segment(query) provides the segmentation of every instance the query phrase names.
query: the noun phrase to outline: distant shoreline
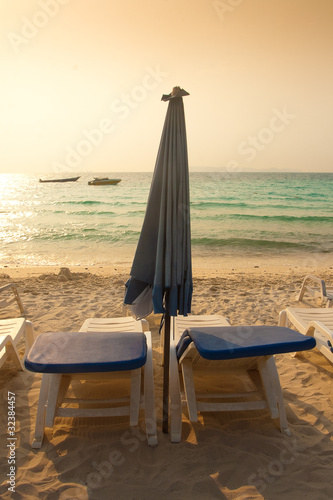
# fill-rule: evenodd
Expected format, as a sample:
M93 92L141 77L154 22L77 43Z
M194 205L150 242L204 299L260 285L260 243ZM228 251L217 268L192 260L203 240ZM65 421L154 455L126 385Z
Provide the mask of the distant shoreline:
M311 171L275 169L267 170L261 170L249 169L247 166L246 170L235 171L234 174L253 174L251 173L260 174L275 174L273 173L282 174L333 174L332 170L315 170ZM125 174L153 174L154 166L149 170L142 170L138 171L124 170L121 173L117 171L103 170L94 171L88 170L80 170L72 169L68 171L68 174L72 174L83 175L88 174L93 176L103 174L111 175L124 173ZM200 167L189 166L189 173L207 174L212 173L220 173L222 174L228 172L226 168L220 167L207 169ZM25 172L0 172L0 175L15 175L36 176L36 178L45 175L55 174L56 173L48 169L47 171Z
M271 274L288 275L293 274L301 276L309 274L313 274L329 280L333 278L333 265L323 264L317 265L303 264L302 261L292 263L288 262L263 262L257 261L257 264L244 261L237 261L223 265L219 265L216 261L197 260L195 258L192 262L192 271L194 279L206 276L213 278L217 275L221 277L239 273L243 275L252 274L259 275L263 273ZM0 266L0 282L6 282L5 276L9 276L10 279L23 279L43 275L58 274L61 268L66 267L73 273L87 273L103 277L122 275L130 275L131 263L121 264L114 263L109 265L48 265L42 266L38 265L30 266Z

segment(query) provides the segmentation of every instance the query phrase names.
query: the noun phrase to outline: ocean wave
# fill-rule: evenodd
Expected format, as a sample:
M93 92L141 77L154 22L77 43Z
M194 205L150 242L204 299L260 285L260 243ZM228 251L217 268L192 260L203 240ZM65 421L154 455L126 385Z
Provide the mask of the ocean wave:
M53 202L52 205L102 205L109 206L126 207L130 204L131 205L139 205L146 206L146 202L142 202L129 199L126 202L126 198L124 198L124 201L119 201L111 199L109 200L61 200Z
M104 201L92 200L76 200L70 201L72 200L68 200L64 201L60 201L56 202L56 204L60 204L79 205L102 205L106 203Z
M54 231L45 233L38 233L30 236L27 241L55 242L68 241L89 241L92 243L107 242L111 244L118 243L126 243L137 242L141 231L133 231L124 229L112 231L106 230L103 232L101 228L83 228L79 231L66 232L65 230Z
M314 229L318 229L318 225L327 224L333 224L333 217L327 216L323 216L281 215L272 215L250 214L229 213L205 214L197 214L192 212L192 226L196 220L201 221L215 221L222 225L225 222L229 220L237 220L238 224L242 222L251 221L255 224L262 222L266 224L270 222L275 223L297 223L298 225L305 224L311 225L312 223Z
M248 203L244 202L238 202L222 201L216 200L218 201L207 201L203 200L201 201L194 201L196 202L191 201L191 207L201 210L205 210L208 208L213 208L215 209L219 207L249 207Z
M204 246L211 247L223 247L252 248L257 247L255 248L269 249L267 248L276 249L293 249L291 248L298 249L314 248L314 245L317 245L316 241L310 244L298 242L292 242L277 240L268 240L245 238L202 238L192 238L192 245Z
M82 216L86 217L95 216L93 217L100 216L112 216L117 215L116 212L108 211L90 211L80 210L76 211L60 210L56 210L48 213L57 214L62 214L68 216Z
M327 222L332 223L333 217L325 216L311 216L309 215L305 216L283 215L267 215L245 214L223 214L223 217L227 218L242 219L246 220L247 219L268 220L284 222L291 222L295 221L300 222L317 222L315 223Z
M310 203L308 199L306 204L300 204L293 198L291 199L296 202L293 204L262 203L263 200L259 200L244 202L236 202L214 201L204 202L206 201L198 202L191 202L190 208L192 213L196 214L197 213L207 211L207 215L211 216L212 208L215 212L219 212L224 214L225 209L233 210L235 213L237 208L253 211L255 216L257 211L264 210L268 212L267 217L274 217L274 212L284 211L285 212L290 212L291 210L295 213L303 212L311 210L315 210L316 212L323 211L328 212L330 209L333 210L333 202L331 207L327 204ZM243 215L242 212L236 215ZM299 217L297 214L295 217Z

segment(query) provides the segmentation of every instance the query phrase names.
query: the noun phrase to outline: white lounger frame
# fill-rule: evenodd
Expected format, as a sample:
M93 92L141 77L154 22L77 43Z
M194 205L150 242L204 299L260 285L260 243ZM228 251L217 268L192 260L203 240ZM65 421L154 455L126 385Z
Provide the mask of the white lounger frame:
M55 417L94 417L117 416L130 415L130 426L138 425L139 409L144 407L147 439L149 446L157 446L157 437L154 390L152 348L151 333L147 321L137 321L130 317L122 318L91 318L86 320L79 330L83 332L96 332L100 331L109 332L131 332L144 332L147 340L147 358L145 366L136 370L101 373L63 374L43 374L36 420L35 434L32 447L41 448L44 432L44 427L53 427ZM131 385L130 397L105 400L84 400L65 398L70 382L75 379L84 380L92 379L97 380L104 379L111 380L118 380L130 377ZM93 404L95 408L82 408L62 407L63 403L85 403ZM97 405L120 403L117 407L105 408ZM143 391L141 389L142 372L144 376Z
M4 286L0 287L0 294L4 293L8 291L12 292L14 296L10 298L6 297L1 297L0 302L0 307L7 307L12 304L12 303L17 302L18 305L21 313L21 315L25 315L25 311L19 294L17 289L15 285L10 283Z
M176 346L183 331L188 327L231 326L224 316L216 315L206 316L191 316L185 317L179 316L173 319L173 331L171 336L170 357L170 414L171 442L177 442L181 441L182 419L182 404L186 404L190 421L194 422L198 421L198 412L252 410L267 409L272 419L278 419L280 430L290 435L288 427L282 393L274 356L263 356L251 358L242 358L230 360L210 361L201 357L192 341L178 362L176 355ZM236 371L248 374L248 370L257 370L260 377L250 377L257 387L259 391L236 394L221 393L215 394L210 393L202 394L196 393L193 374L200 369L203 374L211 370L216 371L225 376L232 376ZM184 390L182 394L180 388L179 372L181 366ZM223 402L226 398L238 400L233 402ZM219 398L220 402L212 402L210 400ZM239 401L240 398L246 398L248 401ZM253 396L252 400L248 400L249 396Z
M321 279L312 275L307 275L304 279L299 293L296 300L302 301L303 297L306 292L310 294L313 297L321 299L323 303L326 303L326 307L331 307L333 302L333 287L327 287L324 280Z
M8 358L12 360L18 370L24 370L24 360L34 340L34 331L32 323L22 318L15 318L11 319L6 319L0 320L0 368ZM23 359L21 359L17 350L17 345L23 337L25 340L25 351Z
M279 325L288 327L290 323L302 334L314 337L316 341L316 348L333 364L333 354L332 350L333 342L333 309L321 308L287 308L279 313Z

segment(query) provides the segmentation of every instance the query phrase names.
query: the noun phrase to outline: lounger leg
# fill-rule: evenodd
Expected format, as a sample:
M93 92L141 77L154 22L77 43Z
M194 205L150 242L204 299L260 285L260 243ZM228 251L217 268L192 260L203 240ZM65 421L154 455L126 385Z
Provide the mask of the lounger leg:
M35 428L35 433L34 438L32 444L32 448L39 449L42 444L44 433L44 429L45 409L47 402L50 380L50 374L44 374L42 378L37 412Z
M273 387L277 400L279 412L280 428L281 432L285 433L289 436L291 436L291 432L288 428L288 424L286 414L282 391L280 383L279 376L276 365L275 360L272 355L267 361L267 365L271 375L271 379Z
M20 310L21 314L24 315L25 313L24 307L22 303L18 292L15 286L13 286L12 289L16 300Z
M62 374L51 374L50 379L48 399L47 403L45 421L45 427L53 427L54 423L54 419L56 414L57 405L59 392L62 380Z
M141 377L141 368L131 371L131 383L130 406L130 426L134 426L138 425L139 412L140 404L140 399Z
M297 297L296 298L297 301L302 301L302 299L304 295L306 288L305 282L307 281L307 278L305 278L302 284L301 289Z
M65 396L72 379L70 374L66 375L63 374L62 376L60 385L58 393L57 403L57 407L60 407Z
M26 347L25 354L24 358L25 358L34 341L34 330L32 322L26 320L25 325L26 330L25 331L25 335Z
M279 418L279 413L277 405L277 402L274 389L271 378L271 372L268 365L266 357L261 357L258 363L258 369L261 377L265 398L267 402L270 413L272 419Z
M185 359L181 364L183 377L184 385L185 392L189 416L191 422L198 422L198 413L196 401L196 397L193 376L192 365L192 361L189 359Z
M145 417L146 432L147 436L148 445L152 446L156 446L158 443L157 437L156 416L155 406L154 389L153 363L152 352L152 346L151 333L146 331L147 345L147 358L146 363L144 369L144 395Z
M175 345L173 339L171 339L170 350L170 371L169 369L170 377L170 426L171 442L177 443L181 441L182 426L182 409L180 389L179 372L179 366L176 354Z
M278 325L283 327L287 327L288 325L288 319L286 310L282 310L279 314L279 321Z
M284 310L279 313L279 321L278 325L282 327L288 327L289 323L289 320L288 315L286 310ZM291 357L296 357L299 353L297 352L293 352L295 353L290 353Z

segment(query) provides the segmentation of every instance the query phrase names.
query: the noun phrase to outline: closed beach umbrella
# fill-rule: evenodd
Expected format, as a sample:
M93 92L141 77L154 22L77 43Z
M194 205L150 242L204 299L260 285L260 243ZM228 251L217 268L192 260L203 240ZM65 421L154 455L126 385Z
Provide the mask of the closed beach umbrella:
M128 305L137 318L143 318L152 312L165 314L163 405L163 431L167 433L168 423L169 374L170 324L170 316L185 315L191 312L192 283L189 190L189 180L186 132L183 101L182 97L190 94L176 86L170 95L164 95L161 100L169 102L157 157L143 224L128 283L124 302Z

